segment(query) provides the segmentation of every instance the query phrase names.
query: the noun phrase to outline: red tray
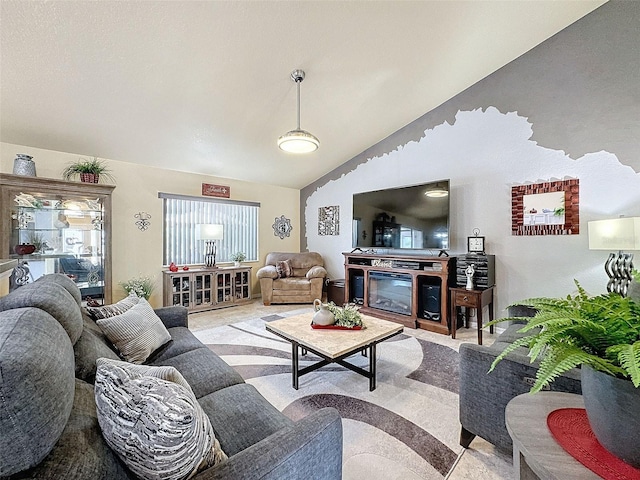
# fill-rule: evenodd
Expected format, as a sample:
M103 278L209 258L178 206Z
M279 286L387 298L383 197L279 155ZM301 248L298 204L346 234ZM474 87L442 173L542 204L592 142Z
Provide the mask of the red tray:
M324 329L345 330L361 330L362 326L347 327L343 326L331 325L317 325L312 323L311 326L314 329Z

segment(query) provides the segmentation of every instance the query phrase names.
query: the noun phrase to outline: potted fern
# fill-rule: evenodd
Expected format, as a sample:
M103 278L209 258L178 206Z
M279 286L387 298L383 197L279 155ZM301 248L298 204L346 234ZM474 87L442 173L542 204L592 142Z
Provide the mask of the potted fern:
M520 330L531 334L515 341L502 352L492 364L490 371L509 353L519 347L527 347L532 361L541 359L535 382L531 391L537 392L553 381L560 375L575 367L581 367L583 397L589 421L596 437L607 450L635 467L640 467L640 442L636 441L640 429L640 365L640 296L624 297L616 293L589 296L577 281L578 294L561 299L536 298L517 303L534 308L538 312L534 318L518 318L528 323ZM490 326L505 320L496 320L486 325Z
M85 183L98 183L100 176L109 180L114 181L113 177L109 172L109 170L105 163L96 157L90 160L85 159L81 159L68 165L62 172L63 179L69 181L79 176L81 181Z

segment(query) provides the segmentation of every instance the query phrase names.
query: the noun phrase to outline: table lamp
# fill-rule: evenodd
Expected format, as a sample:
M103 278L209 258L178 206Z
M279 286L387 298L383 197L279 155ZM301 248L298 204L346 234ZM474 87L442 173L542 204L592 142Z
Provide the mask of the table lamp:
M197 224L196 227L195 236L196 240L205 240L205 248L204 263L207 268L217 268L216 263L216 249L215 240L222 240L224 228L222 224Z
M623 253L623 250L640 250L640 217L622 217L620 218L588 222L589 240L589 250L618 250L618 254L611 252L605 264L605 270L609 278L606 291L618 293L626 297L628 287L632 279L633 261L633 253Z

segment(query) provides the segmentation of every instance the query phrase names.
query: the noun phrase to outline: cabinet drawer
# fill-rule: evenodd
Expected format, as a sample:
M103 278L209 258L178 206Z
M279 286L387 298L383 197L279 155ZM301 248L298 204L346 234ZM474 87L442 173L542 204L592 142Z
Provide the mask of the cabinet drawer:
M478 296L472 293L462 292L456 292L454 301L456 306L477 307L478 301Z

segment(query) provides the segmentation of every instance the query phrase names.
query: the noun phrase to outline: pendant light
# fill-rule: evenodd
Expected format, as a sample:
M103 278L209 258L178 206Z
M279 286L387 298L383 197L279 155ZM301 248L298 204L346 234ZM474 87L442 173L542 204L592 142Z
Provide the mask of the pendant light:
M294 153L309 153L315 151L319 146L319 139L307 131L300 129L300 83L305 79L305 71L296 68L291 74L291 79L296 83L297 89L297 128L290 131L278 138L278 147L285 152Z

